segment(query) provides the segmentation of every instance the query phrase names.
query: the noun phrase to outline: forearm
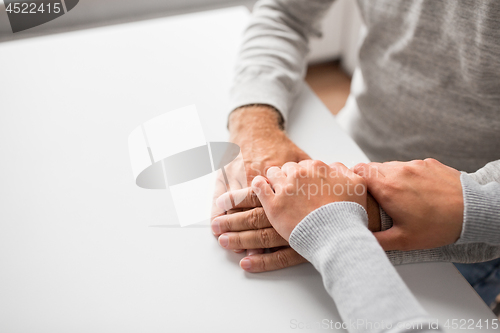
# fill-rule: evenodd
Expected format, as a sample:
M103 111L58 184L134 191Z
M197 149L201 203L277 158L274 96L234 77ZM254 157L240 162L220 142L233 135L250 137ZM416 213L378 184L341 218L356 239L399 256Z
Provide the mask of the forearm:
M228 118L228 129L230 133L230 138L233 142L238 140L241 136L248 137L249 141L257 136L270 135L284 131L284 121L280 113L271 106L259 104L251 104L253 105L243 106L238 108L231 112Z
M320 35L318 28L319 20L334 0L313 0L309 1L297 0L261 0L256 4L249 24L244 34L242 46L238 57L233 87L230 94L230 106L232 110L244 105L257 103L271 105L281 112L285 119L296 91L305 73L306 67L306 56L308 52L309 35Z
M428 327L429 318L399 276L388 260L383 251L367 227L367 215L363 208L356 204L348 202L340 202L324 206L308 215L293 231L290 240L291 246L299 253L311 262L322 275L325 287L336 303L340 314L344 322L358 322L385 323L379 332L387 331L383 328L392 327L393 332L398 332L397 324L403 322L421 323L424 328ZM358 325L350 330L360 332L368 329L362 325Z

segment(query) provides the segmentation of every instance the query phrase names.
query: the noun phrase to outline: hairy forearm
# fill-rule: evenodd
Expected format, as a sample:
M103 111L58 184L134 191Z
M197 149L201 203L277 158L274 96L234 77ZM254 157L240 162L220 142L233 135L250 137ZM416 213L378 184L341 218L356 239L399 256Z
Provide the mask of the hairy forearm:
M262 104L256 104L252 105L249 105L237 108L229 116L228 123L228 127L232 139L242 134L259 133L271 132L272 133L283 132L284 126L283 118L280 113L274 107Z

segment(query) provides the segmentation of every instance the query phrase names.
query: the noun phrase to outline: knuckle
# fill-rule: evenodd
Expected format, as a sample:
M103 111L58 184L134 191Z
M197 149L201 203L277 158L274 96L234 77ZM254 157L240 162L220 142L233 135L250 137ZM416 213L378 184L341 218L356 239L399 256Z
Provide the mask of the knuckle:
M248 228L251 229L259 229L259 217L256 209L252 209L247 219Z
M278 167L276 166L272 166L268 168L266 172L266 176L267 174L268 176L277 171L282 170Z
M220 218L219 221L219 225L221 232L233 231L231 229L231 225L232 225L227 216L226 217Z
M440 163L440 162L433 158L427 158L423 161L430 164L433 164Z
M400 172L404 175L408 175L413 173L413 166L409 164L405 164L400 167Z
M276 254L275 258L276 260L276 266L281 269L284 268L289 267L290 265L290 260L288 256L285 252L281 251L277 251Z
M411 164L415 166L421 166L425 164L424 160L413 160L409 162L411 163Z
M319 160L314 160L311 162L311 166L316 167L322 166L326 164Z
M231 235L229 238L229 240L230 248L232 244L232 248L240 249L244 249L245 248L242 243L242 240L238 232L237 234Z
M258 266L260 266L261 271L267 271L267 268L268 266L266 261L266 257L264 256L260 256L260 259L258 261Z
M258 233L258 239L262 248L270 248L271 246L271 238L269 234L269 230L267 229L260 229Z
M301 168L294 168L292 172L293 177L296 178L302 178L303 176L303 169Z
M366 166L366 164L364 163L357 163L353 168L353 172L359 175L360 176L365 176L366 174L365 170Z
M345 167L342 163L338 162L334 162L329 165L328 166L330 170L333 170L336 175L341 175L343 174L343 170Z
M327 173L330 168L327 164L323 162L318 160L314 160L311 164L312 169L317 173Z

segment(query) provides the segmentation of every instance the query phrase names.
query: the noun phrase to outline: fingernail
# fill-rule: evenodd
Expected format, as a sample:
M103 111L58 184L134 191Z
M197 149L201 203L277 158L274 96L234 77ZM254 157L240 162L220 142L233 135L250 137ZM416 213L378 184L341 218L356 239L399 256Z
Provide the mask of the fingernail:
M251 267L251 260L247 258L243 258L240 262L240 267L245 270L249 270Z
M249 256L253 255L257 253L257 250L251 249L249 250L247 250L247 256Z
M212 221L212 225L211 225L213 233L217 235L221 233L220 223L218 219L215 219Z
M229 239L227 235L221 235L218 239L220 245L225 248L227 247L229 243Z

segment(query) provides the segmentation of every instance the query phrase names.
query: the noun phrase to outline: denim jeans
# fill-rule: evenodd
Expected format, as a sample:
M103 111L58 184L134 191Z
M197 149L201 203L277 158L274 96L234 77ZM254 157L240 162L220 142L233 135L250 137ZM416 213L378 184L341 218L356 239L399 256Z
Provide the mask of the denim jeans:
M500 294L500 258L486 262L470 264L454 264L460 272L467 280L480 296L487 305L491 306L498 294Z

